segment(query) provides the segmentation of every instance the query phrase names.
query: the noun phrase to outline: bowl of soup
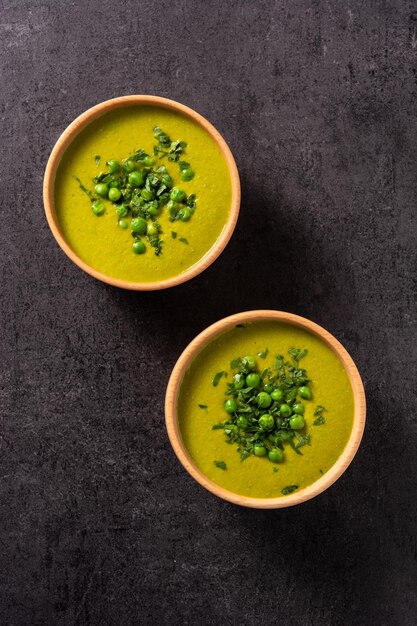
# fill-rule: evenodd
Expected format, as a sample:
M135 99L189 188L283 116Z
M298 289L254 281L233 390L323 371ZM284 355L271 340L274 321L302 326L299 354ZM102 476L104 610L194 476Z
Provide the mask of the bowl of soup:
M166 392L165 407L166 425L170 442L179 460L192 477L210 492L231 503L254 508L281 508L298 504L318 495L333 484L347 468L358 450L365 424L366 408L364 389L360 375L351 357L335 337L314 322L290 313L263 310L240 313L223 319L206 329L191 342L179 358L172 372Z
M118 287L136 290L155 290L174 286L193 278L209 266L223 251L235 228L240 206L240 185L236 163L228 146L218 131L203 117L192 109L177 102L156 96L135 95L112 99L91 108L78 117L63 133L53 149L47 164L44 180L44 203L47 220L57 242L70 259L87 273L100 280Z

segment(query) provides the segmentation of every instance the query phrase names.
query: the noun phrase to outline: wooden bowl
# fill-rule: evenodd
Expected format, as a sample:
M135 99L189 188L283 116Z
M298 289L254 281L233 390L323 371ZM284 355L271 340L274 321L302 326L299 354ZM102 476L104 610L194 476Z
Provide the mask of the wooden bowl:
M345 471L355 456L362 438L365 423L366 407L364 388L360 375L351 357L335 337L315 323L307 319L290 313L268 310L256 310L236 314L218 321L199 334L187 347L179 358L171 374L166 392L165 405L166 426L172 446L179 460L192 477L210 492L227 501L243 506L262 509L282 508L297 505L318 495L332 485ZM323 340L338 357L348 376L352 388L354 400L354 414L352 431L343 452L332 467L319 479L310 485L291 495L272 498L257 498L243 496L224 489L206 477L191 458L183 442L178 421L177 404L180 389L185 372L199 352L219 334L239 324L261 320L274 321L287 323L300 327Z
M205 118L190 108L175 101L156 96L142 95L133 95L120 97L103 102L87 110L72 122L60 136L52 151L47 164L44 178L43 193L45 211L48 223L57 242L68 257L85 272L98 279L113 286L131 290L147 291L164 289L178 285L193 278L202 272L214 262L225 248L233 233L238 217L240 205L240 181L235 161L229 148L222 136ZM231 177L232 195L230 213L221 234L211 248L199 261L182 273L168 279L152 282L132 282L114 278L95 269L82 260L71 248L66 241L62 233L58 222L54 204L54 185L57 169L64 152L77 135L92 121L106 113L120 107L145 106L145 105L166 108L180 113L196 122L205 129L218 146L226 162Z

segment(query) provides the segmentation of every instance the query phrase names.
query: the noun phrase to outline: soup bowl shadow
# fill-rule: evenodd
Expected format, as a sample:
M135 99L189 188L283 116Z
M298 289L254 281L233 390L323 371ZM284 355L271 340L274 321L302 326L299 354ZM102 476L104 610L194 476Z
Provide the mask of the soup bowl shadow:
M290 313L270 310L256 310L236 314L223 319L210 326L196 337L182 353L172 371L168 384L165 399L165 417L168 436L175 453L183 466L198 483L213 494L233 504L260 509L278 509L296 505L315 497L328 488L343 474L352 461L359 447L365 426L366 410L365 392L361 378L355 364L349 354L336 338L323 328L310 320ZM180 429L178 411L178 398L185 373L201 350L218 335L237 325L257 321L274 321L289 324L303 329L318 337L335 353L345 370L351 385L354 401L353 426L347 443L340 456L331 468L318 480L299 491L289 495L270 498L259 498L244 496L225 489L212 481L200 470L185 446Z
M138 291L154 291L176 286L193 278L205 270L216 260L226 247L234 231L239 214L241 193L239 175L234 158L225 140L211 123L194 110L178 102L162 97L150 95L128 95L105 101L85 111L69 125L59 138L52 151L46 167L43 186L43 198L46 217L53 235L58 244L67 256L86 273L103 282L124 289ZM227 165L231 181L232 195L230 211L222 232L214 244L204 255L201 259L182 273L163 280L156 280L152 282L135 282L119 279L103 273L94 268L83 260L68 244L61 230L55 207L54 194L55 178L59 164L66 150L71 143L86 126L101 116L116 109L133 106L151 106L167 109L185 116L203 128L217 145Z

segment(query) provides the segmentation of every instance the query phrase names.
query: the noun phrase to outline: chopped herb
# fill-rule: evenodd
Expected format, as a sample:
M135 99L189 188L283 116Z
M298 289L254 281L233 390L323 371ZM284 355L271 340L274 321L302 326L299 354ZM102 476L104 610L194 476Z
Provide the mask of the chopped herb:
M246 326L246 324L238 324L234 327L239 328L245 328Z
M323 470L321 469L319 469L319 471L322 475L323 474Z
M212 430L224 429L224 424L215 424L212 426Z
M203 404L199 404L199 406L198 404L199 408L203 409L207 409L208 407L207 405Z
M279 471L280 470L276 467L273 467L273 472L275 473Z
M93 158L95 159L95 164L98 166L100 162L101 158L99 155L97 155Z
M258 353L258 356L263 359L266 359L267 356L269 351L268 352L268 348L265 349L265 350Z
M297 449L305 445L311 445L310 441L311 441L310 435L308 434L303 434L298 431L294 431L294 434L297 441L295 444L295 446Z
M80 179L76 176L73 177L78 181L78 182L81 189L90 199L92 201L94 201L98 198L84 186Z
M214 465L219 468L223 470L226 470L227 468L227 466L225 462L223 461L214 461Z
M174 240L177 236L177 232L173 231L171 231L171 235Z
M212 380L212 384L215 388L217 386L220 380L226 373L225 371L221 371L217 373L216 374Z
M183 243L186 244L188 244L188 240L186 238L182 237L181 236L178 240Z
M291 485L284 487L281 491L283 495L288 495L294 492L294 491L298 489L298 485Z
M325 424L325 418L323 414L323 413L328 410L324 407L325 406L319 405L315 408L313 415L318 419L314 420L313 424L317 426L320 425Z
M298 367L298 362L307 355L308 351L307 349L300 350L300 349L295 348L291 348L287 351L291 357L293 361L295 366Z

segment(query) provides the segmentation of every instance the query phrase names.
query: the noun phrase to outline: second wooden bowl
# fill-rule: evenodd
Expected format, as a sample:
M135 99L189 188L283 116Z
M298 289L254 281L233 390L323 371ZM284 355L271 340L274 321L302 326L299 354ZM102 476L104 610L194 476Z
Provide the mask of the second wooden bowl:
M270 310L256 310L241 313L222 319L209 327L197 336L187 347L179 358L172 372L166 392L165 405L166 426L171 444L179 460L192 477L206 489L221 498L232 503L248 507L263 509L283 508L299 504L316 496L331 486L345 471L354 458L360 444L365 424L366 406L363 383L355 364L349 354L336 338L323 328L308 319L289 313ZM354 414L352 431L342 453L333 466L318 480L299 491L285 497L263 498L248 497L228 491L207 478L197 466L188 452L182 438L178 417L177 406L180 389L185 373L199 352L218 335L238 324L264 320L281 322L300 327L317 336L335 353L347 373L352 389L354 401Z

